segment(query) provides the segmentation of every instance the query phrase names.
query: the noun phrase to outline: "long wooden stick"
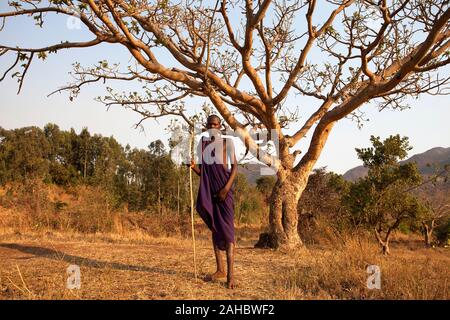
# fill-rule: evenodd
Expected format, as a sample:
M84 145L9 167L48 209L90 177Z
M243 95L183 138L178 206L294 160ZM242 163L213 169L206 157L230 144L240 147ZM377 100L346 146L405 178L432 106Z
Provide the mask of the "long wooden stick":
M194 222L194 208L193 189L192 172L192 168L189 168L190 189L191 207L191 225L192 229L193 249L193 256L194 270L195 280L197 280L196 256L196 254L195 235ZM193 137L194 129L193 127L191 132L190 139L190 150L191 158L193 155Z

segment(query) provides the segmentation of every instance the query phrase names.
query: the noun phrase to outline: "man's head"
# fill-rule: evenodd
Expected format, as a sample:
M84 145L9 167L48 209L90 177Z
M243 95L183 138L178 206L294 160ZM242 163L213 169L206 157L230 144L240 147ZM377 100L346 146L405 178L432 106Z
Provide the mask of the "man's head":
M220 118L216 115L210 115L207 119L206 128L209 129L215 129L220 130L221 126L221 122Z

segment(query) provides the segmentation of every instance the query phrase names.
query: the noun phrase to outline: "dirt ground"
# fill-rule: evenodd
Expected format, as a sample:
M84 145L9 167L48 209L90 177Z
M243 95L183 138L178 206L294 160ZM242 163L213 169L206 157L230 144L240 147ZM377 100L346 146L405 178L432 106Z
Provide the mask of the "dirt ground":
M277 251L253 248L254 240L240 241L236 250L235 267L239 287L233 290L227 289L224 281L208 282L201 279L207 274L214 271L215 265L212 248L206 239L198 239L196 248L198 280L194 278L192 242L188 239L166 238L157 238L140 243L126 243L111 240L77 237L70 239L53 236L2 235L0 239L0 299L307 299L316 297L307 294L289 280L293 269L299 268L299 263L308 264L309 271L317 269L312 262L323 250L317 248L289 254ZM81 288L69 290L66 286L68 265L79 265L81 272ZM447 250L443 249L434 254L441 267L450 264L450 257ZM354 284L361 293L365 285L364 280L368 275L363 267L357 271L362 280ZM413 256L421 256L425 264L429 259L418 250ZM317 298L334 298L323 294ZM448 282L443 287L448 290ZM446 282L449 276L443 275ZM413 255L409 249L408 255Z
M235 267L239 288L233 291L226 288L225 281L207 282L201 279L208 273L214 271L215 265L212 249L207 241L197 241L196 252L198 279L194 276L192 243L188 240L176 239L155 239L153 243L133 244L75 241L66 241L46 239L9 239L0 241L0 299L286 299L285 292L273 284L274 279L268 276L272 271L276 262L278 271L291 266L294 260L270 250L253 249L250 243L241 245L236 251ZM71 264L79 265L81 273L81 289L66 290L67 268Z

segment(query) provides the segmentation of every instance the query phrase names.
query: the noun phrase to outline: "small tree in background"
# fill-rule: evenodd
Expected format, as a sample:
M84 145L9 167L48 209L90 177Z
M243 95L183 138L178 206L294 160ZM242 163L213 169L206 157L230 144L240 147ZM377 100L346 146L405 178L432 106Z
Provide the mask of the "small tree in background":
M426 208L427 208L420 220L425 243L429 248L432 244L434 234L437 228L441 232L445 229L445 225L450 220L450 200L448 196L448 191L440 185L440 188L434 185L426 190L422 190L422 194ZM446 238L442 236L439 238Z
M357 223L373 229L377 240L381 247L384 254L389 254L389 241L393 231L397 229L401 223L407 220L415 220L427 210L416 196L412 195L409 191L421 182L420 174L415 163L400 164L399 161L407 156L407 152L412 149L409 145L408 138L395 135L381 141L379 137L370 136L373 147L356 149L358 156L369 170L368 176L359 180L350 186L348 193L342 198L343 204L349 209Z
M341 198L344 192L348 187L350 183L345 180L342 176L332 172L327 172L325 167L315 169L308 179L308 183L301 197L298 205L299 219L299 231L304 240L314 241L318 235L322 236L326 229L341 232L348 223L347 210L341 204Z

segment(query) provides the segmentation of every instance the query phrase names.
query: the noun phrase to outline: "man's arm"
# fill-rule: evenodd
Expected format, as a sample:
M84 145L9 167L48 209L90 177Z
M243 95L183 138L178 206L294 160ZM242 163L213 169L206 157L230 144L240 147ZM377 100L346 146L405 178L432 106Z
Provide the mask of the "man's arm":
M201 164L198 164L198 166L195 165L195 161L193 160L191 160L190 168L199 176L201 175Z

